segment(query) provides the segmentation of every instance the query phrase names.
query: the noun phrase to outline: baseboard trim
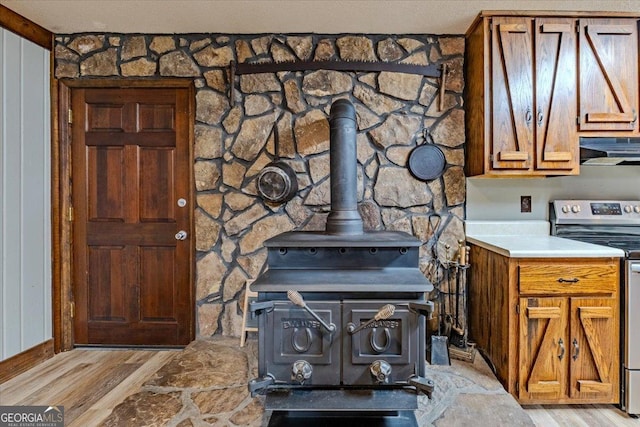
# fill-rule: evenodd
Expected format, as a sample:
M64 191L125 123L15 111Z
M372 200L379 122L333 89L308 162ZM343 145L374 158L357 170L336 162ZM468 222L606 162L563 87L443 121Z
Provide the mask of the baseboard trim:
M54 351L53 338L0 362L0 384L1 384L22 373L42 362L54 356Z

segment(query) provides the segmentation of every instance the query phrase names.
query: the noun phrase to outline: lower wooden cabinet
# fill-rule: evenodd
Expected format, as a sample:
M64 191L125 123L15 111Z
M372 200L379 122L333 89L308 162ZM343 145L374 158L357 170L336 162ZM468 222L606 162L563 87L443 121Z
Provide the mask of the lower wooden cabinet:
M521 404L568 403L619 403L619 325L619 258L566 258L528 259L510 258L471 244L471 264L469 283L469 319L470 337L490 364L503 385Z

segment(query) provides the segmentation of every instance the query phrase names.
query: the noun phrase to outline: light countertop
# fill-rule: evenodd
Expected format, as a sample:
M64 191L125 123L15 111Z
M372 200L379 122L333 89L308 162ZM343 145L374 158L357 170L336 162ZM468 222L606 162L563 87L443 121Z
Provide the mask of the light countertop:
M549 223L545 221L467 221L465 225L466 229L466 238L468 242L512 258L581 258L624 257L624 252L619 249L562 238L549 235Z

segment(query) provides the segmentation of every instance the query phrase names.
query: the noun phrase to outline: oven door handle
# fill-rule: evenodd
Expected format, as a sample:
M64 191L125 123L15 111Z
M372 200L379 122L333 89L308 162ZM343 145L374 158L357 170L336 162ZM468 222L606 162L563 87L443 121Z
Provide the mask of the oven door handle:
M630 268L632 273L640 273L640 263L632 263Z

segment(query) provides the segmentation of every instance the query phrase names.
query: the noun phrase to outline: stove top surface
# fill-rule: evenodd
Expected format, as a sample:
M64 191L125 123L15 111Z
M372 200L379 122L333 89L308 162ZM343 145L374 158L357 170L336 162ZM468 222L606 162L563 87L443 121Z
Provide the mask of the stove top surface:
M626 257L633 259L640 259L640 240L606 240L600 241L583 240L589 243L593 243L615 248L625 251Z

